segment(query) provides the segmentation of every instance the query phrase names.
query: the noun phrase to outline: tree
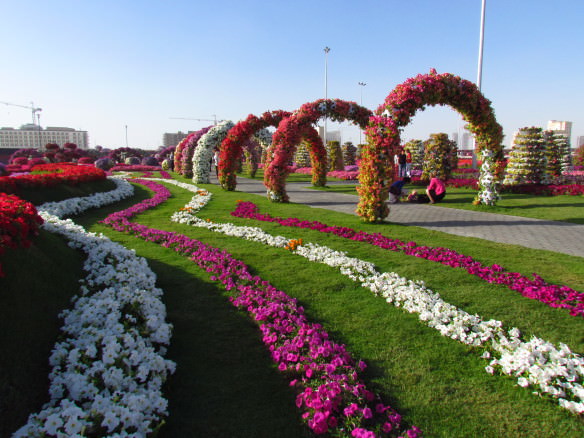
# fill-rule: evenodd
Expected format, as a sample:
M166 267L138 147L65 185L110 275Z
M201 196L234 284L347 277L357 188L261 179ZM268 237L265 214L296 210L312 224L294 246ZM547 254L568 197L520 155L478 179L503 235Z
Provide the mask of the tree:
M545 175L546 164L545 145L542 128L536 127L524 127L519 130L515 137L510 155L505 177L503 183L507 185L526 184L539 184L546 182L546 173Z
M433 174L444 180L449 178L452 172L457 166L457 147L455 142L449 139L447 134L443 133L430 134L430 138L424 142L424 155L422 179L429 180Z
M341 150L339 141L329 141L327 145L327 151L329 159L329 171L340 171L344 170L343 154Z
M356 156L357 148L351 143L353 142L345 142L342 147L343 158L345 166L346 165L355 165L356 163Z
M575 165L582 166L584 166L584 144L578 147L575 152L573 161Z

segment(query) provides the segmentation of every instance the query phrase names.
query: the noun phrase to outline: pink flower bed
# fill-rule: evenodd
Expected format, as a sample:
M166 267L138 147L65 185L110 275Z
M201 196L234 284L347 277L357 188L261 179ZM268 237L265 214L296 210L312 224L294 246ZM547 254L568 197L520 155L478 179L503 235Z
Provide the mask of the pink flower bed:
M584 317L584 294L568 287L546 283L540 276L534 273L533 278L529 278L519 273L505 271L503 267L498 265L486 266L468 256L456 252L446 248L436 247L420 246L413 242L405 242L387 237L377 233L373 234L344 227L332 226L316 221L308 221L295 218L281 218L259 213L259 208L251 202L239 202L231 215L237 217L277 223L284 226L310 229L334 235L356 241L368 243L384 249L430 260L455 268L465 269L468 273L476 276L490 283L506 285L510 289L518 292L528 298L538 300L552 307L569 309L570 315Z
M344 345L335 343L321 325L309 322L297 301L260 278L252 275L246 265L226 252L180 234L151 228L128 221L131 217L160 204L170 197L170 191L165 187L152 181L133 180L148 187L155 192L155 196L124 210L109 215L103 222L118 231L134 235L172 249L189 258L200 267L211 274L211 279L220 281L227 290L234 290L237 294L230 298L233 305L248 312L258 325L263 335L262 339L279 368L290 380L290 385L297 389L296 405L303 412L302 417L315 434L345 435L349 430L352 437L398 436L401 431L401 416L370 391L359 378L359 373L366 367L362 361L355 363ZM411 438L421 436L420 430L415 426L405 432Z

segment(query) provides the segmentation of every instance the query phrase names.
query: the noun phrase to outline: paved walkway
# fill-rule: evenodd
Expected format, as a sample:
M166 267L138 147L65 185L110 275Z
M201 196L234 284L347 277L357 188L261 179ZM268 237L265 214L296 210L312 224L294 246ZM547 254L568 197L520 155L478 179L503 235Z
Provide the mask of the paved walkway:
M386 220L405 225L417 226L429 229L467 237L473 237L503 243L514 244L530 248L547 250L570 255L584 257L584 225L542 220L521 217L446 208L438 205L404 203L390 206L390 213ZM304 204L317 208L327 209L350 214L354 214L359 199L353 195L319 191L307 188L307 183L288 183L286 187L291 202ZM266 189L261 181L238 177L236 190L266 196Z

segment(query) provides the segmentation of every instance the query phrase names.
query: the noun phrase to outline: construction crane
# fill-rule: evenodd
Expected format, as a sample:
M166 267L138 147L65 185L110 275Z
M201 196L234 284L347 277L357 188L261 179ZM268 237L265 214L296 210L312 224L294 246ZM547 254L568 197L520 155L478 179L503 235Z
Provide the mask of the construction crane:
M203 121L214 122L214 125L217 125L217 116L213 114L214 119L205 119L195 118L177 117L170 117L170 119L191 120L198 121Z
M35 107L33 102L31 102L31 106L20 105L7 102L0 102L1 103L6 105L13 106L30 109L32 112L32 125L36 124L35 121L35 117L36 113L42 111L42 108L36 107Z

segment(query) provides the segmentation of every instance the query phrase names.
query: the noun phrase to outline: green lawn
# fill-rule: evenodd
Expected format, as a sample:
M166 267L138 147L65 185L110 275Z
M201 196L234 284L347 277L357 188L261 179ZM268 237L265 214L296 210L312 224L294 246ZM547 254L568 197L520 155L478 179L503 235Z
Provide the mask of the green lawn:
M443 207L526 217L540 219L584 224L584 196L572 196L568 195L556 196L539 196L507 193L503 193L496 206L473 206L472 202L476 194L475 190L462 188L448 188L446 197L437 205ZM358 195L355 189L356 184L335 184L323 188L317 187L310 187L314 189L349 194ZM411 190L415 189L423 193L424 188L410 185L405 188Z
M584 422L551 401L532 395L530 390L517 387L512 378L487 375L479 351L446 338L419 322L415 316L389 305L329 267L315 264L286 251L167 221L171 214L187 203L192 193L169 184L173 197L160 206L137 217L135 221L151 227L179 232L229 252L246 263L252 271L300 301L312 321L322 323L335 341L346 344L353 356L369 363L365 382L403 415L405 423L420 426L426 437L573 437L584 435ZM89 230L103 233L147 258L158 279L174 330L168 357L178 362L177 372L165 386L171 413L159 437L205 436L222 437L296 437L309 436L294 405L294 395L269 358L255 324L228 302L229 294L191 262L168 249L113 231L97 222L106 216L150 196L150 191L137 185L134 199L89 212L75 219ZM584 259L393 224L364 224L355 216L290 204L272 204L263 196L224 191L214 185L199 185L215 195L199 216L215 221L260 227L268 232L332 247L375 264L380 271L393 271L410 279L421 279L448 302L483 317L501 320L507 327L518 326L527 338L533 334L556 343L565 342L578 353L584 353L584 320L523 297L502 286L488 284L462 270L305 229L286 228L276 224L246 220L229 216L238 200L254 201L264 213L285 217L296 217L355 228L425 245L448 247L487 264L497 263L512 271L541 274L545 280L584 290ZM58 291L66 297L75 292L72 281L81 274L77 253L62 244L53 247L37 241L31 249L8 252L1 260L10 276L0 280L0 296L4 296L2 311L23 323L23 331L39 333L44 355L55 340L54 328L55 309L47 322L37 322L44 306L30 306L30 302L48 300L20 293L35 283L45 282L49 296ZM42 388L27 406L0 405L0 422L7 433L14 424L12 417L23 418L32 406L42 404ZM31 382L41 381L48 375L40 357L38 369L26 371ZM0 338L1 349L32 348L6 335ZM36 269L35 250L53 263L45 270ZM51 274L55 265L67 266L66 279ZM6 398L5 388L0 386L0 401ZM33 268L36 276L27 275Z

